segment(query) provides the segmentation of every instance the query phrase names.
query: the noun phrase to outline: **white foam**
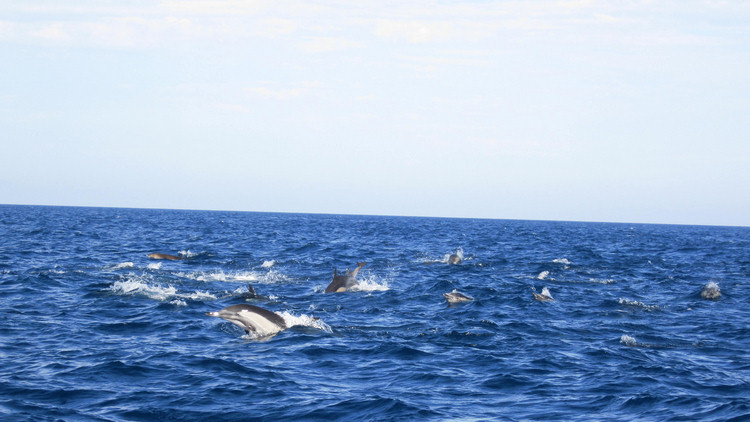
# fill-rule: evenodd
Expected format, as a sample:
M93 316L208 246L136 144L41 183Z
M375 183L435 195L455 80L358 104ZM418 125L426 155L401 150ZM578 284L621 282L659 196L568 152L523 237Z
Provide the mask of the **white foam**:
M266 260L268 261L264 261L262 265L262 268L270 268L275 265L275 260Z
M610 284L614 283L614 280L612 279L606 279L602 280L591 278L588 280L593 283L604 284Z
M147 268L150 269L154 270L158 270L161 268L162 264L161 262L156 262L158 263L152 263L148 264Z
M163 302L176 299L201 300L216 300L216 296L208 292L195 291L191 293L178 293L178 291L174 286L170 285L163 286L149 282L148 278L141 276L131 275L130 279L115 282L110 288L114 293L128 295L141 295L151 299Z
M550 271L541 271L537 277L538 280L546 280L550 273L548 272Z
M624 344L624 345L632 347L637 346L637 342L635 338L631 336L623 334L620 339L620 343Z
M137 294L146 296L146 297L160 301L164 301L175 296L177 292L176 288L170 285L166 286L161 286L153 284L150 284L141 277L134 276L127 280L115 282L110 288L110 290L116 293L129 295L133 295Z
M633 300L623 298L619 298L619 304L629 306L642 308L649 311L659 309L659 307L654 305L647 305L641 302Z
M115 265L107 269L111 270L115 270L132 268L134 267L134 263L132 262L124 262Z
M302 326L314 328L324 331L328 333L332 333L331 327L323 321L317 318L307 315L301 315L297 316L290 313L286 311L278 313L284 320L288 327L298 326Z
M547 287L544 287L541 292L541 295L547 297L552 298L552 297Z
M283 274L277 271L273 270L269 270L268 273L260 275L258 280L262 283L271 284L282 283L290 281L290 278Z
M195 253L189 250L182 250L178 252L179 254L186 258L189 258L194 257L198 255L198 253Z
M351 291L363 291L367 292L378 291L386 291L390 290L387 280L380 280L374 276L369 277L358 280L358 284L354 286L349 289Z
M571 263L570 261L565 258L557 258L559 259L555 259L551 262L565 265L570 265Z
M252 271L244 272L226 273L220 269L219 271L190 273L178 273L177 276L203 282L212 282L216 281L225 282L243 282L258 281L258 274Z

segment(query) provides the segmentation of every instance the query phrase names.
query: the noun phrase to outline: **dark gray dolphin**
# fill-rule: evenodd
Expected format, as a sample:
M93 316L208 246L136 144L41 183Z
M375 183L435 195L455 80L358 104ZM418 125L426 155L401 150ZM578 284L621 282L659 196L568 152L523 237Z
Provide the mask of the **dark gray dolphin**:
M255 306L247 304L239 304L237 305L232 305L215 312L207 312L206 315L209 316L222 318L239 326L245 330L248 334L252 332L261 335L271 335L288 328L283 318L279 315L271 311Z
M168 254L158 253L152 253L148 255L149 258L154 259L158 259L177 260L181 260L184 258Z
M451 254L448 260L448 263L451 264L460 264L462 261L461 257L457 254L453 253L455 254Z
M456 290L451 291L453 292L448 293L444 293L443 295L448 302L452 304L472 301L473 299L461 293Z
M354 286L357 285L356 276L361 268L367 263L365 262L359 262L356 269L352 271L347 270L346 274L340 276L335 268L334 272L334 276L332 281L325 290L325 293L337 292L341 292L345 291Z

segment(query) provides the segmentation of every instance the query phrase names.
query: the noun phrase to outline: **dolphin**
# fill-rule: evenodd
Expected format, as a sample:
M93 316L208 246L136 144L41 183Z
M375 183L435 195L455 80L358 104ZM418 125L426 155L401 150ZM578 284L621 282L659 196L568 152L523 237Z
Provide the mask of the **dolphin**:
M460 264L462 261L461 257L457 254L453 253L455 254L451 254L448 260L448 263L451 264Z
M149 258L154 259L158 259L177 260L181 260L184 258L168 254L158 253L152 253L148 255Z
M342 292L347 290L356 285L357 285L356 276L361 268L367 263L365 262L358 262L355 270L351 271L347 270L345 275L339 275L336 269L334 269L334 276L332 281L325 290L325 293L338 292Z
M444 293L443 295L448 302L452 304L472 301L473 299L461 293L454 289L452 292L448 293Z
M534 292L532 292L535 299L539 301L554 301L554 300L546 286L542 290L541 294Z
M721 292L719 287L717 283L713 282L708 282L703 288L701 292L701 298L709 300L717 300L721 296Z
M274 334L287 328L285 321L281 316L271 311L255 306L247 304L230 305L216 312L207 312L206 316L218 317L231 322L245 330L246 334L256 333L264 336Z

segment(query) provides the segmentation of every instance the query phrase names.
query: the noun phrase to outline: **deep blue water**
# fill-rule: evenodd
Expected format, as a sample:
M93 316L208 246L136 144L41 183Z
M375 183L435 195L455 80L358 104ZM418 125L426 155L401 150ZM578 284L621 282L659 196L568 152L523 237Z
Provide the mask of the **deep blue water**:
M12 421L328 420L580 420L726 421L750 419L750 228L457 219L16 206L0 206L0 419ZM248 303L280 313L293 328L260 339L225 321L204 314L237 303ZM357 291L324 294L335 269L354 268L356 261L366 261ZM455 289L475 299L467 304L449 305L441 295ZM700 292L709 282L718 285L722 295L716 300L703 299ZM181 261L155 261L146 257L152 251L185 256ZM460 265L447 265L448 255L458 251L465 259ZM545 286L555 301L534 301ZM247 282L265 299L246 298Z

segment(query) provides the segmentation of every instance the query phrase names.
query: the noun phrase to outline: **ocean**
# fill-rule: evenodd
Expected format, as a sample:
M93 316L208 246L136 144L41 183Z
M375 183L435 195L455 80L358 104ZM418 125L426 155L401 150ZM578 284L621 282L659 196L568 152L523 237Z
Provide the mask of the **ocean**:
M15 421L543 421L750 421L750 228L569 222L33 206L2 205L0 213L0 420ZM248 333L231 322L205 314L237 303L258 306L279 314L290 328L269 337ZM358 262L367 262L356 277L360 283L344 293L323 293L335 271L353 270ZM451 305L442 295L456 290L473 300ZM149 259L151 253L168 253L184 259L174 261ZM462 256L462 263L449 265L450 254ZM259 297L247 295L251 283Z

